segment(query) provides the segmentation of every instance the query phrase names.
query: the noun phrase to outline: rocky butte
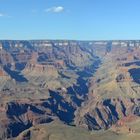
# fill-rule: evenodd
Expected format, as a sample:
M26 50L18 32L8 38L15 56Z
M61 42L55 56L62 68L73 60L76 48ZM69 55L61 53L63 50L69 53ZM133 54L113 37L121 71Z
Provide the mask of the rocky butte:
M113 140L124 140L139 139L140 135L140 40L127 40L121 41L117 40L111 41L85 41L63 40L16 40L1 40L0 43L0 139L3 140L7 139L12 140L66 140L75 140L79 139L84 140Z

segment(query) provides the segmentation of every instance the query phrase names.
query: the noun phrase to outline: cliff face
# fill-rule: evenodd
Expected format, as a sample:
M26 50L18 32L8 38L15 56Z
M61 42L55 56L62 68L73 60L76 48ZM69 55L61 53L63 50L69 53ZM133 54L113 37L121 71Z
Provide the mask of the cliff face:
M2 79L0 82L0 131L1 129L0 138L11 138L16 137L23 131L33 126L40 124L47 124L55 120L58 120L69 125L74 125L86 128L92 130L113 129L113 131L117 131L124 125L128 131L132 128L126 126L125 122L138 120L140 113L140 101L139 103L140 90L139 86L140 82L139 71L140 73L140 42L136 41L65 41L53 41L41 40L39 41L1 41L0 54L0 78Z

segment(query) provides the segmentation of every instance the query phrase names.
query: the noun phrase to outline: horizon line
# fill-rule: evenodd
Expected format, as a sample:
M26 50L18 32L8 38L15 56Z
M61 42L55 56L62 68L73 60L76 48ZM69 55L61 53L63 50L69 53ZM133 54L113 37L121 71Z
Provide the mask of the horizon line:
M0 41L140 41L140 39L0 39Z

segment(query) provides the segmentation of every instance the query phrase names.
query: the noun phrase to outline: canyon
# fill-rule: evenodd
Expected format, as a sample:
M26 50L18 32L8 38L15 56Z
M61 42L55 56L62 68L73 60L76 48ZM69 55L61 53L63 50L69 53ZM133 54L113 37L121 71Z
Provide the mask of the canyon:
M63 40L1 40L0 43L0 139L19 140L41 139L54 140L66 139L101 140L108 140L113 138L117 140L132 138L138 139L140 132L140 126L135 124L135 123L140 121L140 40L108 41L85 41ZM83 133L80 136L79 133Z

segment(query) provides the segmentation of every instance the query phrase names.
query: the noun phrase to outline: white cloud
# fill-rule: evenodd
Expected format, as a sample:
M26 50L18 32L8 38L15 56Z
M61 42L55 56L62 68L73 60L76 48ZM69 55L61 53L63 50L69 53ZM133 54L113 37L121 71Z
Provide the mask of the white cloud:
M62 6L55 6L57 7L52 7L45 10L45 12L48 12L59 13L64 11L64 7Z
M4 17L5 15L2 13L0 13L0 17Z
M0 13L0 18L4 17L5 18L11 18L13 17L6 14Z

